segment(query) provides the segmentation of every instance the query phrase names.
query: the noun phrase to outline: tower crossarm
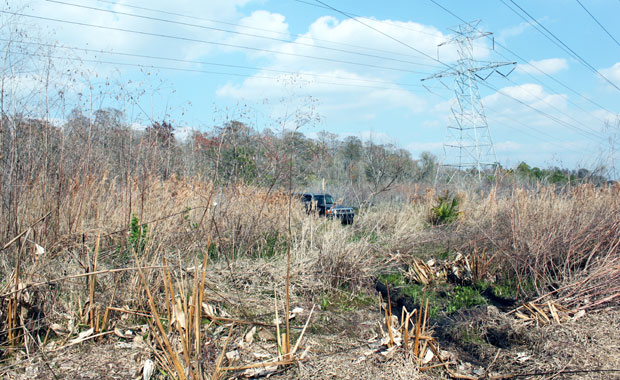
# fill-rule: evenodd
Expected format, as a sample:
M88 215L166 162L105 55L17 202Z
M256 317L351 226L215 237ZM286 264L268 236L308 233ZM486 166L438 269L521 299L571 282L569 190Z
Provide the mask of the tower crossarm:
M517 62L493 62L495 63L490 63L484 66L476 67L469 68L464 71L459 68L453 66L445 70L438 73L432 75L426 78L421 79L422 82L427 80L448 77L455 76L464 74L464 72L475 73L482 71L489 70L497 71L501 75L505 77L513 71L516 66ZM504 74L496 70L498 68L503 67L513 65L513 67L508 73ZM488 76L484 78L485 80Z

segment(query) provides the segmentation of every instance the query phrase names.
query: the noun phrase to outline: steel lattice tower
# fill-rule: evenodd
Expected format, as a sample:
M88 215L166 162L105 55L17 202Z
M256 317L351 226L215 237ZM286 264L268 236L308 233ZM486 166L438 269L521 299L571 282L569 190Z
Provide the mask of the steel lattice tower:
M455 77L454 90L456 100L451 109L454 124L447 126L446 137L443 144L444 154L442 166L462 171L476 170L479 179L485 170L496 166L497 161L477 82L479 80L486 80L494 71L504 76L508 75L512 70L508 74L503 74L496 70L498 67L515 64L516 63L482 62L474 60L473 51L473 40L491 35L491 33L477 31L479 20L471 23L463 24L451 29L455 33L455 37L439 45L455 44L459 58L455 65L443 71L423 80L427 80L432 78ZM491 71L485 76L480 76L485 71Z

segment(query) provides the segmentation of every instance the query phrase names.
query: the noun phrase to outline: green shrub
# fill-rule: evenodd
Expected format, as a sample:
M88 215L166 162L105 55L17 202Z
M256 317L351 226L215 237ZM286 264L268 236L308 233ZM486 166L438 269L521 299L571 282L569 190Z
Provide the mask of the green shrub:
M439 225L451 223L457 219L461 213L459 210L459 205L460 201L458 197L447 193L442 196L438 197L437 202L435 206L431 208L429 218L429 222L433 225Z

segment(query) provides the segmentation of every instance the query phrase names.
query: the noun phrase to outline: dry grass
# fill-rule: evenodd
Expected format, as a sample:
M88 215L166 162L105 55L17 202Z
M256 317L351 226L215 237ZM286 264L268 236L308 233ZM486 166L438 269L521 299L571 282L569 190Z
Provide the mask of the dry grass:
M3 239L0 261L0 337L5 361L21 351L28 355L46 345L63 346L80 332L92 328L91 340L100 341L103 333L138 324L150 326L149 342L156 361L172 378L220 377L227 371L287 365L305 350L299 336L303 323L284 337L277 332L278 349L269 351L273 360L267 364L242 355L243 363L227 358L225 353L248 333L247 326L257 325L277 333L273 321L275 311L283 315L287 274L287 248L290 244L290 305L310 310L321 295L342 292L353 294L371 289L375 275L394 266L393 253L412 258L436 255L438 249L463 252L476 269L476 279L484 281L515 281L521 294L542 296L552 292L565 307L590 309L619 303L619 282L618 251L620 232L618 189L584 186L560 193L546 187L535 191L515 190L509 197L490 194L462 194L461 210L465 213L453 224L431 228L426 219L436 197L431 191L411 204L382 206L360 212L353 226L343 226L339 223L303 214L302 208L293 207L291 235L288 239L288 195L275 191L243 185L217 186L199 179L187 180L149 178L122 180L104 177L69 184L65 192L51 196L45 192L43 183L33 182L21 196L15 230L21 232ZM0 221L11 224L13 216L0 213ZM56 332L59 324L67 333Z
M486 251L496 253L494 266L501 269L506 277L515 277L524 288L522 293L533 290L539 295L554 291L565 294L563 287L592 276L610 281L618 276L617 264L620 240L620 203L618 197L620 189L613 187L596 188L588 185L583 185L559 194L552 188L541 188L537 191L516 190L511 197L497 198L493 192L476 205L465 205L466 215L458 230L461 247L469 253ZM592 292L593 301L620 292L618 288L611 287L603 293Z
M157 365L175 378L197 378L203 374L219 379L223 368L233 368L224 356L228 341L243 332L230 326L229 338L221 337L222 331L212 329L222 324L270 323L256 314L273 314L273 289L281 293L285 287L288 210L288 196L278 192L238 185L215 187L199 180L187 181L147 179L120 184L114 179L102 178L75 185L52 203L40 184L36 184L20 198L19 230L25 232L15 238L7 239L0 264L2 272L0 328L4 357L15 352L34 352L40 350L39 341L61 346L84 330L87 339L100 340L101 333L126 328L130 323L148 322ZM314 294L346 282L360 286L369 275L368 265L362 258L366 244L348 248L345 238L339 245L332 245L346 228L338 224L304 215L301 208L293 208L291 216L295 232L291 239L291 305L301 304L303 295ZM290 364L301 352L299 335L293 338L285 327L280 351L273 351L276 365ZM334 263L318 259L317 251L328 248ZM219 356L200 365L202 356L215 351ZM203 305L213 305L219 314L208 315ZM212 341L212 346L201 347L199 342ZM309 239L308 234L316 234L316 240ZM0 215L3 220L9 220L10 215ZM346 278L333 284L333 278Z

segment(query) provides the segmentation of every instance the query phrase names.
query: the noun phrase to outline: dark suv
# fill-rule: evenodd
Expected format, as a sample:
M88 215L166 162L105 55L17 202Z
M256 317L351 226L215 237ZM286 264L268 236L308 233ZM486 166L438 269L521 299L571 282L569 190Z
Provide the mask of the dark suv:
M354 214L355 216L353 208L335 204L333 197L327 193L303 193L298 195L304 204L307 213L317 213L321 216L325 216L330 219L333 218L338 218L344 224L353 224Z

